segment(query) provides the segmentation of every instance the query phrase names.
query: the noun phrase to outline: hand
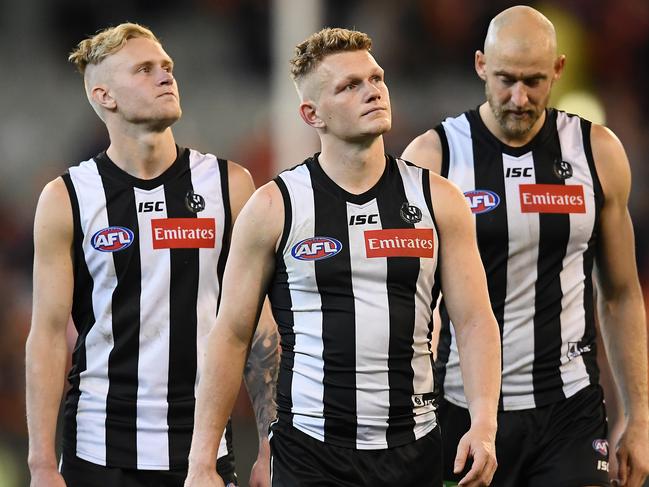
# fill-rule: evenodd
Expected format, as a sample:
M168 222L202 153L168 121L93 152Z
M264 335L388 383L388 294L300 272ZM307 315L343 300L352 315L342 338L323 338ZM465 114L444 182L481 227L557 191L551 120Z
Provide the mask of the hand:
M44 468L32 469L30 487L66 487L66 484L62 476L59 472L56 467Z
M190 465L187 477L184 483L184 487L225 487L224 482L220 476L216 472L214 466L205 468L193 467Z
M251 487L270 487L270 450L268 438L262 438L260 443L258 456L251 470L249 485Z
M458 445L456 458L454 464L454 473L459 474L465 467L468 458L472 458L473 462L470 471L459 481L458 486L463 487L480 487L490 485L492 479L497 466L495 450L495 429L490 427L479 425L472 425L471 429L462 437Z
M649 434L646 426L634 424L630 422L626 427L617 443L615 454L618 466L617 479L613 480L613 485L618 485L621 487L641 487L649 472Z

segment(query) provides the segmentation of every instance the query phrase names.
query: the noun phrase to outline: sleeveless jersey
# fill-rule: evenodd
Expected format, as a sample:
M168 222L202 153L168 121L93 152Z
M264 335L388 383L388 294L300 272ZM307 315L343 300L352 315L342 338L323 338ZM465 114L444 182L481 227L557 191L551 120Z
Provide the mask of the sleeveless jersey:
M220 284L228 251L231 220L229 201L227 161L179 147L177 160L161 175L151 180L138 179L121 170L103 153L72 168L63 177L72 203L74 232L74 288L72 317L79 335L75 346L69 380L71 387L65 401L64 452L100 465L148 470L186 468L193 426L198 351L215 320L220 294ZM229 430L220 443L219 458L230 451Z
M539 407L570 397L588 385L599 382L596 361L592 272L599 215L603 202L603 194L595 169L590 144L591 123L577 116L549 109L542 129L529 144L516 148L505 145L489 132L476 109L446 120L436 128L442 142L443 151L442 174L458 185L465 195L474 215L480 252L487 276L492 308L499 325L502 342L502 383L500 410L515 410ZM442 325L438 358L440 376L445 398L459 406L466 407L455 338L445 308L441 305Z
M333 182L320 167L317 155L280 174L275 180L282 193L285 209L285 225L277 255L275 277L269 292L275 318L280 331L282 352L277 392L278 426L290 425L318 440L337 446L361 449L383 449L408 443L422 437L435 427L434 378L431 348L432 313L438 294L437 260L439 244L432 206L428 171L387 156L383 175L374 187L360 195L348 193Z

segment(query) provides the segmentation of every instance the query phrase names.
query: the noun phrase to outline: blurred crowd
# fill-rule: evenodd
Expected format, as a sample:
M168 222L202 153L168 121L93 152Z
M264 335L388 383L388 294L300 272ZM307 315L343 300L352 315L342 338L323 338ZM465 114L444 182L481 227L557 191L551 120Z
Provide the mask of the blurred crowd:
M187 2L136 0L23 0L19 2L0 1L0 107L0 277L0 485L9 487L26 485L26 429L24 417L24 344L29 328L31 309L32 222L38 195L44 184L80 161L91 157L108 146L104 129L85 99L81 78L66 60L68 52L83 38L104 27L126 21L136 21L154 29L175 61L184 114L175 131L178 142L236 161L249 168L258 185L273 177L278 169L300 161L273 161L271 133L270 78L274 63L272 47L273 9L277 7L272 0L191 0ZM475 49L481 49L488 21L495 13L517 2L469 0L322 0L321 26L341 26L365 31L374 38L374 54L385 70L393 104L394 129L386 138L387 151L398 155L415 136L446 118L481 103L484 88L472 69ZM533 4L554 22L559 35L559 49L568 56L565 76L554 89L553 104L588 117L590 113L615 131L627 150L634 177L630 208L635 227L637 258L645 296L649 300L649 145L649 2L642 0L550 0ZM290 84L287 61L293 53L288 51L280 64ZM303 2L317 0L293 0L298 13ZM244 401L240 404L239 415L248 415ZM569 105L568 100L583 100L579 105Z

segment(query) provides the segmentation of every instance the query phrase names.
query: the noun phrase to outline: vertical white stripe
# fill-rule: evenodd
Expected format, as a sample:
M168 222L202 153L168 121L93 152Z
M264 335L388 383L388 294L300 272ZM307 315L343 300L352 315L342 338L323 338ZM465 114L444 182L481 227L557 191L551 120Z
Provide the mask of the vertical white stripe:
M355 350L357 421L357 440L358 446L370 444L386 444L387 418L389 414L389 392L388 363L390 332L390 316L386 281L387 277L387 258L366 258L364 231L382 229L377 201L373 200L362 206L347 203L347 221L349 222L352 215L376 216L376 222L349 226L349 245L352 283L355 311ZM367 276L376 277L369 280Z
M168 410L167 396L168 386L169 359L170 283L170 249L153 249L151 226L151 219L167 218L167 209L163 185L150 191L134 188L136 208L145 202L165 202L162 211L138 212L139 242L141 267L140 319L136 427L137 459L138 468L150 468L154 466L165 469L169 467L168 434L167 414Z
M106 415L106 400L109 386L108 377L108 357L114 345L112 326L112 294L117 284L117 280L112 253L95 250L90 243L94 233L109 226L108 222L104 189L95 164L93 160L82 163L80 167L69 169L79 203L81 226L84 232L83 249L86 262L95 283L92 294L92 306L96 322L88 333L85 343L86 359L86 370L80 373L79 387L80 391L76 420L77 424L77 457L102 465L106 465L106 431L105 427Z
M504 323L502 341L503 368L502 381L503 403L504 408L520 408L522 404L534 404L534 395L529 393L533 382L534 332L535 286L537 279L538 243L540 232L538 213L521 213L519 190L519 184L535 184L533 155L529 152L519 158L503 154L503 169L505 176L505 183L509 245L507 269L507 285L503 316ZM507 178L506 175L509 168L526 168L521 177Z
M443 123L448 142L450 161L448 179L454 182L463 193L477 189L485 189L475 187L473 149L471 141L471 130L469 122L464 114L456 118L447 120ZM455 332L454 328L451 323L451 343L444 382L444 395L450 402L463 407L467 406L459 362L459 357Z
M582 355L569 357L570 343L574 343L575 348L585 333L584 284L584 253L587 249L589 238L593 230L595 215L593 185L589 167L583 148L583 140L579 117L569 117L563 113L559 113L557 121L562 155L563 160L569 162L573 169L573 176L565 181L566 185L583 185L586 213L570 213L570 237L560 276L562 294L561 328L562 338L561 363L561 374L564 394L569 397L590 383Z
M432 228L434 232L434 258L420 258L420 268L416 284L415 305L415 326L413 338L413 356L411 365L414 372L413 383L414 394L423 394L433 392L434 386L434 379L431 363L432 359L431 354L428 324L432 321L432 293L435 282L435 275L438 261L439 241L438 234L423 193L421 169L406 165L402 160L397 162L404 186L406 197L409 204L417 206L422 212L422 220L415 224L415 228ZM436 421L433 406L429 404L413 408L415 423L415 437L419 438L427 433L435 427Z
M295 350L300 352L295 354L292 379L293 421L294 426L313 437L324 440L324 416L323 406L324 388L322 324L321 300L316 281L314 261L304 261L293 258L291 254L291 247L302 240L316 236L314 226L314 200L309 171L305 165L294 170L280 174L290 193L292 204L292 226L283 255L287 271L294 319Z
M217 158L209 154L204 155L191 149L190 154L190 163L192 184L194 192L202 196L205 200L205 209L197 214L198 218L214 218L216 233L216 248L199 248L199 269L197 311L197 367L196 386L200 377L200 371L207 335L214 324L216 318L218 305L219 285L217 271L219 258L223 249L223 238L231 229L224 228L225 218L225 205L229 205L229 201L223 201L220 169ZM218 458L227 454L227 446L224 432L219 445Z

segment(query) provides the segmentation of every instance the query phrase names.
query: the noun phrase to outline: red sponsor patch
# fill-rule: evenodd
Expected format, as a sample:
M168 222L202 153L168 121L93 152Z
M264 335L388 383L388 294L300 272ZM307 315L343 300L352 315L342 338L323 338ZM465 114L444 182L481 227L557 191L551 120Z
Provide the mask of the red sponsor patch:
M168 218L164 219L151 219L153 249L179 248L214 248L216 235L214 218Z
M523 213L585 213L586 211L583 186L579 185L530 184L521 184L519 188L521 211Z
M375 230L368 230L364 232L366 254L368 258L385 257L419 257L430 258L434 257L434 233L433 229L397 229Z

